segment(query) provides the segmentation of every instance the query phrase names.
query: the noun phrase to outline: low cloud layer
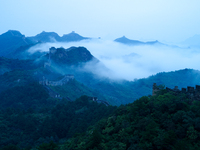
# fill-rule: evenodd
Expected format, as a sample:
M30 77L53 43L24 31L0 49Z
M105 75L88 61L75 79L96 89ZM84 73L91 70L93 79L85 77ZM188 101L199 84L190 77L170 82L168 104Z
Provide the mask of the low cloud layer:
M144 46L129 46L115 42L111 41L106 41L98 39L88 40L79 42L63 43L48 43L37 45L29 49L30 52L40 51L44 51L48 52L50 47L54 46L55 48L61 47L68 48L72 46L83 46L87 48L91 53L95 57L101 61L110 71L106 70L102 65L92 66L92 63L88 63L85 67L85 69L90 70L94 73L100 76L107 77L114 79L121 79L132 80L147 77L155 74L161 72L165 72L178 70L182 69L189 68L200 70L199 60L200 56L200 49L184 48L175 47L162 45Z

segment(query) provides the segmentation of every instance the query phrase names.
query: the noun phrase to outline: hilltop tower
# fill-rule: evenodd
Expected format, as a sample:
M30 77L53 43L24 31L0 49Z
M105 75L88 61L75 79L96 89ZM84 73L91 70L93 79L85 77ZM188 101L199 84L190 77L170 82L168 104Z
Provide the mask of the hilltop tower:
M55 53L57 50L55 47L51 47L50 49L49 47L49 57L48 62L45 62L44 64L44 68L50 67L51 65L51 55Z

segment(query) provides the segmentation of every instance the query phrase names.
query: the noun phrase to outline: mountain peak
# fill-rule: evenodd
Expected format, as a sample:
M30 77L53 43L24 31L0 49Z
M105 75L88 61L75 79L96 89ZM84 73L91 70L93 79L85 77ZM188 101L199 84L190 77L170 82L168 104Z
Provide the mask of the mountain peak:
M70 41L68 42L73 41L80 41L85 39L89 39L86 37L84 37L80 35L77 33L74 32L76 31L72 31L72 32L68 34L64 34L61 38L63 38L60 40L65 41Z
M19 32L20 31L14 30L8 30L8 31L2 34L1 36L4 38L13 37L13 36L18 37L26 37Z
M130 45L137 45L142 44L144 43L136 40L131 40L124 36L121 37L116 39L113 41L117 42Z
M36 35L37 36L27 37L31 40L35 42L41 41L42 42L56 42L54 41L61 42L65 42L80 41L85 39L89 39L88 38L80 36L79 34L75 33L75 31L70 32L72 33L66 34L65 34L61 37L55 32L48 32L42 31L42 32Z
M78 64L87 62L92 60L96 58L84 47L71 47L67 49L61 48L63 47L59 48L51 47L49 50L49 57L51 60L49 61L52 61L58 64L69 65L78 65Z
M36 42L40 41L45 42L50 42L59 41L60 39L59 35L57 33L53 32L48 32L42 31L42 32L36 35L37 36L29 37L32 41Z
M160 42L156 40L157 41L153 41L143 42L141 41L128 39L127 37L123 36L121 37L116 39L113 41L128 45L148 45L159 44Z

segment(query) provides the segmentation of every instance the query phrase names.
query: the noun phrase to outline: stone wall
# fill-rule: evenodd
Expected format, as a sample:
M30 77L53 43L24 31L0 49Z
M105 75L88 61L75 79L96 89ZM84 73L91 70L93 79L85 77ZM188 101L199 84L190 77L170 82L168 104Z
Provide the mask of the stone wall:
M183 93L186 94L187 98L190 99L200 100L200 85L196 85L195 87L188 86L187 88L183 88L180 90L179 91L178 86L175 86L173 89L166 87L166 89L168 92L172 92L176 95ZM152 96L155 96L158 91L160 91L160 90L156 84L155 82L153 85L153 89Z
M43 76L43 80L38 82L40 83L38 84L53 86L61 86L68 83L69 81L74 80L74 76L72 75L65 75L64 78L60 79L62 80L56 81L50 81L44 77Z

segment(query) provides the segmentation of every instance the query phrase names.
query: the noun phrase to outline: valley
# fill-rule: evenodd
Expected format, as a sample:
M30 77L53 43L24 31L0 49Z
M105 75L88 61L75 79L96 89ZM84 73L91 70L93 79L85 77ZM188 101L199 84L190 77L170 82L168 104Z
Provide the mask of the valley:
M110 60L111 55L107 57L100 57L100 53L96 58L97 51L90 52L88 48L81 45L77 46L77 42L84 41L87 43L95 41L91 38L81 36L74 32L61 36L53 32L43 32L35 36L30 37L26 37L18 31L10 30L0 36L0 116L1 120L0 129L0 150L13 148L28 149L39 147L54 146L61 149L108 149L118 147L125 149L139 147L143 149L154 148L159 145L156 141L162 133L167 137L160 139L159 143L169 144L173 147L177 147L182 142L186 139L191 141L187 142L188 146L196 146L193 142L198 143L199 136L195 135L195 139L189 136L189 132L199 132L198 121L192 126L192 124L187 125L183 123L183 129L176 125L174 120L169 120L173 126L168 128L156 119L164 119L167 112L172 118L180 115L183 108L186 114L190 111L194 111L196 119L198 119L197 108L193 109L199 102L198 87L188 94L188 89L186 93L180 88L193 87L200 84L200 71L195 69L183 68L178 70L165 72L158 72L147 77L136 78L132 77L132 80L127 80L124 76L119 76L104 60ZM115 40L114 42L125 48L129 47L129 51L136 48L142 48L158 46L161 48L172 47L157 41L143 42L122 37ZM122 57L126 65L140 58L142 53L138 54L133 51L131 53ZM118 73L126 74L126 69L117 62L114 66L118 67ZM144 132L139 126L145 126L148 124L158 127L151 130L147 126ZM166 140L173 133L176 142ZM141 141L135 136L136 132L141 132L140 137ZM64 47L59 47L62 42L64 46L71 44L76 46ZM153 141L145 135L149 135L148 130L152 135ZM175 136L180 131L184 135ZM161 89L159 90L154 83L156 83ZM149 141L148 145L145 145L145 141ZM127 67L134 71L135 68ZM137 69L136 74L141 74ZM109 136L114 135L114 140ZM154 116L153 120L149 115ZM158 114L163 116L159 118ZM154 143L154 145L150 145L149 143ZM95 139L99 139L98 143ZM128 139L132 139L131 143ZM123 139L117 137L124 137Z

